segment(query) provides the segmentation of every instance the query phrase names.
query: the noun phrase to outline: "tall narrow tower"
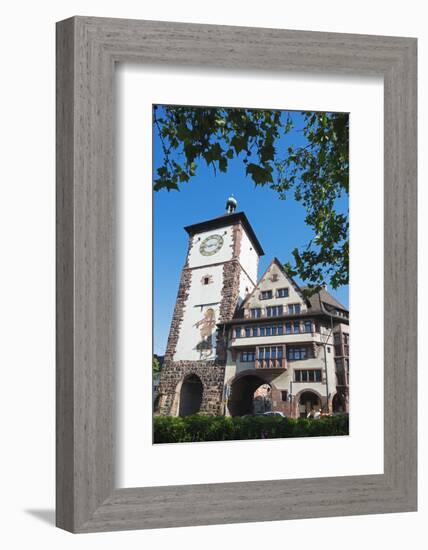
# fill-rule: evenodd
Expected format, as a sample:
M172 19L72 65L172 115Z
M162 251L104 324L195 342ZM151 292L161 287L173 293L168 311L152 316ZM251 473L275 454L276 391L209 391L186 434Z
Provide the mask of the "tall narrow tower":
M217 330L217 323L230 320L234 315L236 308L257 283L258 258L264 254L260 244L244 212L235 212L237 200L230 196L226 205L227 213L219 217L184 227L189 236L188 252L182 272L167 345L164 366L161 374L159 412L168 415L188 415L199 411L220 415L222 407L224 373L226 353L222 336Z

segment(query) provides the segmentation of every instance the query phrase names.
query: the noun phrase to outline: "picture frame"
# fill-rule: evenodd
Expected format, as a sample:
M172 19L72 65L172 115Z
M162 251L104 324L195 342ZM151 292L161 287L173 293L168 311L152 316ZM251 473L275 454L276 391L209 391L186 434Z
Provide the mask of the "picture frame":
M413 511L417 509L417 209L417 42L415 38L390 37L85 17L74 17L57 23L57 216L56 463L56 526L75 533L131 529L140 529ZM384 81L384 401L384 474L119 489L114 486L115 454L115 269L114 70L117 62L182 66L268 71L330 72L352 75L381 75Z

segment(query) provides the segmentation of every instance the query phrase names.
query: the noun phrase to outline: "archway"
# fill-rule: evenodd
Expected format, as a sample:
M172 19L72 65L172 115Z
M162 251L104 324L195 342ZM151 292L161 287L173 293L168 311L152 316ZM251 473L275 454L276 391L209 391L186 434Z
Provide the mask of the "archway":
M332 402L332 408L334 413L342 413L346 411L346 407L345 396L338 392L334 395Z
M179 416L188 416L197 413L200 409L202 401L203 391L203 386L199 377L194 374L191 374L184 379L182 385L180 393Z
M315 392L309 391L303 391L300 395L298 402L298 411L300 417L306 417L310 414L321 409L321 401L319 396Z
M257 375L252 374L237 378L231 385L231 391L228 403L228 406L231 416L241 416L251 414L263 413L272 409L271 390L271 386L267 382Z

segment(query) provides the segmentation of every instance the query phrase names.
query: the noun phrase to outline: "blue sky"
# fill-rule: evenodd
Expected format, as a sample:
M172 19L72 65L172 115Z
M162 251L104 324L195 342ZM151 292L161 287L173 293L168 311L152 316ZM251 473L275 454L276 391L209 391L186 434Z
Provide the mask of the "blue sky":
M183 230L184 226L222 215L225 211L226 198L233 193L238 202L237 210L245 212L265 252L259 263L259 278L275 255L283 263L293 260L291 252L295 247L303 247L313 235L304 222L305 209L291 197L286 200L279 200L278 194L267 186L255 186L250 177L245 176L245 167L241 159L233 159L229 164L227 173L218 172L216 176L211 168L207 168L204 162L199 162L197 173L188 183L180 184L180 191L168 191L164 189L154 193L153 203L154 217L154 353L164 355L181 272L187 252L187 233ZM280 145L286 147L289 142L299 145L304 143L300 130L302 126L300 113L291 113L296 127L287 136L287 140L281 138ZM154 170L162 163L162 151L155 131L154 134ZM344 286L334 291L328 289L348 308L348 286ZM347 198L343 198L339 207L347 208ZM297 284L302 282L296 277Z

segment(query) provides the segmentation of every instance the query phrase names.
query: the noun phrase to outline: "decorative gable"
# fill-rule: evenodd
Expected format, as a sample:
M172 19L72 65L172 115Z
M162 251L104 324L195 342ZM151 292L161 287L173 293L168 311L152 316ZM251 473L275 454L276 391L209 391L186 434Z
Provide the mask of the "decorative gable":
M307 302L301 291L292 278L288 276L277 258L274 258L252 292L247 297L244 301L241 307L241 316L243 312L244 317L257 317L274 316L278 315L282 310L283 314L300 312L307 311Z

